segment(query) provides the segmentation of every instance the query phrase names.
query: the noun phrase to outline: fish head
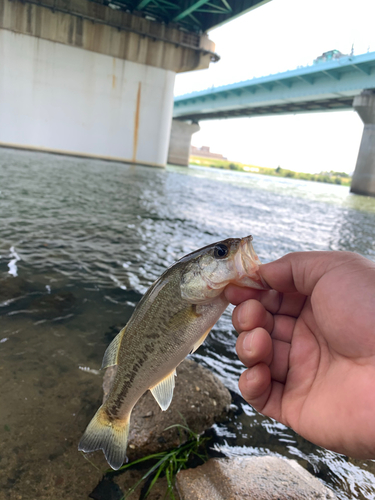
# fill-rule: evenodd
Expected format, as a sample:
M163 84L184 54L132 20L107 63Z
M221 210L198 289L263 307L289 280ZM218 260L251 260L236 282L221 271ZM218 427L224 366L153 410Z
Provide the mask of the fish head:
M259 273L259 267L261 263L252 246L252 235L244 238L230 238L205 247L186 256L179 261L183 267L181 275L181 297L192 303L206 303L221 294L226 286L231 283L241 286L265 290L269 288Z

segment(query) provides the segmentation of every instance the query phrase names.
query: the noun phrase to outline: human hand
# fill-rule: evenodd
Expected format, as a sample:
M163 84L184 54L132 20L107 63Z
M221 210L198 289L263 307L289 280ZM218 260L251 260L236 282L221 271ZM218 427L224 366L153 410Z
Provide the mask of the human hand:
M236 345L239 358L249 368L240 376L239 387L244 398L258 411L290 427L302 436L320 446L357 458L375 458L375 264L357 254L346 252L300 252L287 255L276 261L260 266L260 274L274 290L262 291L230 285L225 292L227 299L237 306L233 313L233 325L240 334Z

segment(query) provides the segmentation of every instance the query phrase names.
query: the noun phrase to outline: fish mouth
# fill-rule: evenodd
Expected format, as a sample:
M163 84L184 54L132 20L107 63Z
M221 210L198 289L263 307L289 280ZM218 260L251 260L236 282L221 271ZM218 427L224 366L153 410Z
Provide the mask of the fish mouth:
M235 256L234 261L237 274L236 283L240 286L249 287L264 290L269 290L270 288L259 273L259 267L261 263L252 245L252 236L248 236L241 239L239 248Z

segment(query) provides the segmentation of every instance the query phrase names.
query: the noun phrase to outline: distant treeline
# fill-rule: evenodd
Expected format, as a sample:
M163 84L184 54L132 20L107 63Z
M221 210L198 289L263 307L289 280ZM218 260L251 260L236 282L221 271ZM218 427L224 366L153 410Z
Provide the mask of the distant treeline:
M190 156L190 164L199 166L210 167L221 169L232 170L244 172L257 173L265 175L269 175L279 177L295 178L296 179L344 185L350 186L351 182L351 176L344 172L336 172L332 171L326 172L321 172L317 174L313 174L298 172L282 168L280 166L275 169L244 164L237 162L231 162L227 160L205 158L207 157Z

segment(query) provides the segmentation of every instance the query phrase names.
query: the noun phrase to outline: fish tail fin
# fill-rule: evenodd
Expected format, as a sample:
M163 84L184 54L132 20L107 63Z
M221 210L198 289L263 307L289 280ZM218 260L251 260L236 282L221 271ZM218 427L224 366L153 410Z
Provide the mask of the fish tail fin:
M121 420L111 419L102 405L92 419L86 429L78 445L78 450L86 453L95 451L100 449L103 450L105 456L108 463L112 469L117 470L122 466L126 459L126 450L129 431L130 412L126 419Z

